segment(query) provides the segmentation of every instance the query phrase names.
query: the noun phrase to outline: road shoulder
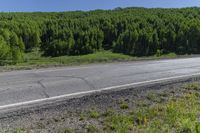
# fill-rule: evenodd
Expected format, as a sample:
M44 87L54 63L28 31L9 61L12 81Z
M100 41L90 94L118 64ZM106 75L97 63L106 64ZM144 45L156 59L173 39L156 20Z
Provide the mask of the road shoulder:
M95 129L101 129L102 126L101 121L105 121L99 116L110 110L123 114L129 112L128 108L131 109L137 108L137 104L139 101L149 99L150 105L154 103L151 101L156 101L156 104L163 98L155 97L154 94L164 95L168 96L177 95L181 92L179 88L187 84L199 84L200 78L198 77L192 77L174 81L170 81L151 84L147 84L129 88L125 89L111 90L87 95L64 99L60 101L52 102L30 107L26 106L22 108L18 109L2 111L0 115L1 130L9 129L11 132L18 129L22 130L29 130L40 131L45 130L48 132L63 132L67 129L72 129L78 131L85 130L83 131L88 131L89 128L94 129L91 125L95 125Z

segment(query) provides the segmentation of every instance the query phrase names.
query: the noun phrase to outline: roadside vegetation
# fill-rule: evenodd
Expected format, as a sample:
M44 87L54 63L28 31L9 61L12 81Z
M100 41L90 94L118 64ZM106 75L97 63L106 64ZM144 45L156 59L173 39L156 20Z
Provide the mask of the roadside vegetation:
M124 111L117 111L110 109L105 112L99 112L100 116L98 117L92 117L93 119L97 119L97 121L102 121L101 129L98 125L88 125L88 132L115 132L120 133L139 132L143 132L147 133L151 132L153 133L168 132L173 132L196 133L200 133L200 108L199 104L200 98L200 85L192 84L181 88L174 92L174 91L167 93L156 93L150 92L152 93L147 94L146 98L142 99L138 101L134 101L137 105L134 107L128 106L128 102L123 101L119 102L119 106L121 110L126 110Z
M132 132L151 133L169 132L194 133L200 133L200 84L191 84L176 88L157 91L151 90L146 93L138 94L138 98L134 99L121 97L112 99L114 100L112 106L96 108L97 106L92 106L81 113L66 117L67 113L63 113L66 115L57 114L63 117L55 116L50 119L44 118L39 119L45 122L40 122L32 123L31 127L21 128L16 128L16 133L28 132L32 131L53 132L59 132L72 133L77 132L100 133L104 132L107 133L128 133ZM69 119L75 121L69 121L73 124L70 126L68 125ZM8 133L11 130L7 130ZM50 125L45 125L48 123Z
M0 67L0 71L18 70L25 69L43 68L50 67L68 66L77 65L83 65L95 63L105 63L118 62L131 61L144 60L163 59L170 58L174 58L178 57L176 54L172 53L166 54L159 56L156 55L143 57L135 57L118 53L114 53L110 51L104 51L96 52L92 54L83 55L75 56L69 56L49 57L43 57L41 51L40 53L37 49L32 52L24 54L24 60L19 62L15 62L13 63L12 61L4 60L4 62L3 66Z
M165 9L156 9L136 8L117 8L113 10L98 10L85 12L81 11L70 12L48 13L34 12L36 13L0 13L1 22L0 23L1 30L0 31L0 65L13 64L21 62L28 62L27 57L37 48L42 54L42 58L37 63L37 64L50 62L57 63L60 58L65 63L64 59L74 59L79 62L79 58L84 60L87 56L81 57L69 57L51 58L49 57L70 56L76 56L94 54L101 51L108 50L115 53L119 53L135 57L152 56L156 55L160 56L171 53L180 54L200 54L200 44L199 46L200 38L200 22L199 17L200 8ZM90 62L90 55L87 60L82 62ZM32 63L36 61L30 61L29 64Z

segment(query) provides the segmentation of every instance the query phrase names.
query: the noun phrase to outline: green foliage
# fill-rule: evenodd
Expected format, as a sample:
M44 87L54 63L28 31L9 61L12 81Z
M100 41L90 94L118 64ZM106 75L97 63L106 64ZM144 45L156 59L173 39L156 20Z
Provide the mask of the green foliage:
M108 132L115 131L113 132L122 133L126 133L131 132L131 129L133 129L133 118L129 116L123 115L124 114L113 113L113 114L107 117L104 123L105 123L104 131L105 129Z
M88 125L87 130L88 133L99 133L99 131L95 125Z
M67 128L65 131L65 133L74 133L74 130Z
M17 38L19 37L13 32L10 32L7 30L3 31L1 31L0 34L3 34L1 35L0 36L0 43L1 47L0 56L1 60L8 60L19 61L23 59L24 49L24 45L21 38Z
M119 103L121 109L128 109L129 107L128 102L124 100L120 100Z
M23 42L19 39L15 33L11 33L10 35L10 39L9 42L11 50L11 54L12 60L17 61L22 60L23 56L24 48Z
M41 49L45 56L79 55L89 54L103 49L106 50L111 50L115 52L136 56L146 56L155 55L160 56L163 54L173 53L180 54L200 54L200 14L199 16L200 8L165 9L126 8L120 8L120 9L104 11L105 10L100 10L85 12L78 11L74 12L46 13L0 13L1 20L0 25L1 28L0 33L1 48L0 57L2 60L11 59L9 60L19 61L23 60L23 56L24 52L30 52L32 49L37 48Z
M1 60L6 59L10 56L9 55L10 48L7 44L3 37L1 35L0 37L0 58Z
M196 91L200 90L200 85L194 84L190 84L184 87L186 90L198 90Z
M21 133L21 130L22 129L18 128L13 132L16 133Z
M96 110L92 110L89 112L89 116L92 118L99 118L100 116L99 112L95 111Z
M132 109L128 110L132 112L127 114L127 113L119 111L115 111L103 116L106 117L99 120L103 120L103 125L104 127L102 131L107 132L117 132L121 133L121 132L125 133L132 132L153 132L157 133L162 132L184 132L191 133L189 132L199 133L200 129L199 116L200 109L199 104L200 95L195 95L200 93L197 88L199 88L199 85L192 84L182 88L177 88L175 94L182 94L181 96L177 97L174 93L172 94L165 95L161 93L156 93L150 92L150 94L146 96L147 97L140 100L152 103L148 105L139 104ZM154 100L155 97L161 98L163 95L167 97L167 99L161 103ZM139 100L137 103L141 101ZM153 99L152 97L153 94Z
M199 133L200 133L200 123L197 123L196 126L196 132Z

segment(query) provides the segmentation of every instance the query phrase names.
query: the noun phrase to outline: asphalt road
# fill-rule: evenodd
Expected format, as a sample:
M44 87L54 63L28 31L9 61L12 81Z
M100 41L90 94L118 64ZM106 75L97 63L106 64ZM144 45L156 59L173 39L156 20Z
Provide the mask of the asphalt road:
M101 89L114 86L117 86L134 83L143 82L160 79L191 74L195 74L200 72L200 58L189 58L185 59L176 59L153 61L142 61L122 63L100 64L93 65L72 67L58 68L52 68L36 70L17 71L0 73L0 106L2 106L41 99L44 99L62 95Z

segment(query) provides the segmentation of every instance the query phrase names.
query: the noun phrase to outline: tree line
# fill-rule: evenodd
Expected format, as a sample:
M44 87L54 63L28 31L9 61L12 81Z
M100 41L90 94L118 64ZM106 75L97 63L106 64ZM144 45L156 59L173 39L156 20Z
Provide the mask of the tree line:
M80 55L92 53L101 50L111 50L115 52L136 56L147 56L157 54L163 54L173 52L180 54L200 54L200 8L195 7L191 8L174 9L164 9L154 8L150 9L144 8L133 8L117 8L113 10L97 10L84 12L84 11L49 13L36 12L34 13L0 13L0 60L8 59L17 61L19 60L23 60L24 53L32 51L33 48L38 48L42 51L44 56Z

